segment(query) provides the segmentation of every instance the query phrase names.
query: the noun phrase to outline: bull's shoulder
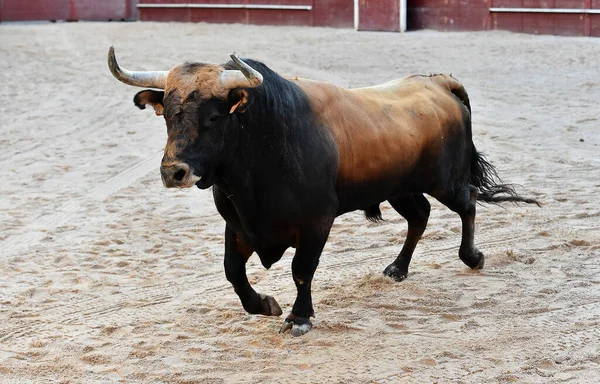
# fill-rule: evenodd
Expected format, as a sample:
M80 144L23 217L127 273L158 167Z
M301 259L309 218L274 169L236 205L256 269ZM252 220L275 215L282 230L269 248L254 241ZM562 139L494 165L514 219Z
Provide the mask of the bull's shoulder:
M300 88L308 97L312 101L329 101L333 98L337 98L348 90L328 82L299 78L297 77L290 80Z
M355 103L354 96L346 89L327 82L296 78L293 81L306 95L318 120L328 120L328 116L342 114L349 109L355 108Z

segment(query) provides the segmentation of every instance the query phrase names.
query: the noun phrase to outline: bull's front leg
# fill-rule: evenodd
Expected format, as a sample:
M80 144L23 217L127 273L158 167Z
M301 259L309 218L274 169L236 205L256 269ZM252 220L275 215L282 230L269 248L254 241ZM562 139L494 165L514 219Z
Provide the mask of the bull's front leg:
M236 293L239 297L244 308L249 314L261 314L271 316L278 316L282 314L282 310L273 297L265 295L259 294L252 288L247 278L245 264L254 251L238 234L227 224L225 234L225 248L224 267L227 280L232 284Z
M333 220L325 225L320 225L316 232L313 228L309 233L304 232L300 234L300 242L297 248L292 263L292 274L297 290L297 296L290 314L284 322L280 330L280 333L290 330L293 336L300 336L305 334L311 329L312 325L310 317L314 317L314 312L311 293L311 285L314 274L318 265L320 256L327 239Z

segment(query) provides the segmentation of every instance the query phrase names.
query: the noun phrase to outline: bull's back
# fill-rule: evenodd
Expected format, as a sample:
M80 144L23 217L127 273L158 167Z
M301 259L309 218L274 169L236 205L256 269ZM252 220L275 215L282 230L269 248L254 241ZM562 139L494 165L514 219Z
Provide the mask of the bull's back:
M398 180L410 173L418 165L422 164L424 158L435 158L440 156L448 136L462 133L453 131L460 130L463 110L452 95L452 88L461 87L457 81L447 76L437 75L435 76L412 76L396 80L377 86L347 90L330 84L301 79L295 82L308 94L318 119L333 136L338 148L339 157L338 184L345 185L364 185L379 180Z

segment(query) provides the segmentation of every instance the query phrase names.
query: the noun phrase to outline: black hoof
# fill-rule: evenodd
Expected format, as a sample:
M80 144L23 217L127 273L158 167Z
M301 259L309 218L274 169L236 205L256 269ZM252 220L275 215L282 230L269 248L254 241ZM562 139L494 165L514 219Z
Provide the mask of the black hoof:
M262 310L261 314L269 316L279 316L282 314L282 310L279 305L273 297L265 295L259 294L262 301Z
M383 274L392 278L396 281L399 282L404 280L407 278L408 272L407 270L401 270L393 263L386 267L385 269L383 273Z
M308 317L297 317L291 314L284 321L278 333L285 333L290 330L291 335L295 337L301 336L309 332L312 327L312 323L310 321Z
M283 313L279 305L273 297L260 294L255 295L251 300L241 302L245 310L250 314L257 314L269 316L279 316Z
M481 252L476 249L474 249L474 251L467 256L462 256L460 257L463 262L469 267L472 269L483 269L485 262L485 258L482 252Z

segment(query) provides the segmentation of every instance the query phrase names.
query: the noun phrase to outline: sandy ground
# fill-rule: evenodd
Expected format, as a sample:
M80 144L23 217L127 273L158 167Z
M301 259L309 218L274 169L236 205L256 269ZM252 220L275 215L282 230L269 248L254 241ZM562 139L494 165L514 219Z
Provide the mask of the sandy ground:
M78 23L70 24L0 24L1 127L0 156L0 382L147 383L351 383L446 382L593 383L600 379L600 71L600 39L521 35L499 32L471 33L359 33L349 30L186 24L122 23ZM396 257L406 233L406 223L388 205L383 206L384 224L370 224L357 212L337 219L312 285L316 312L313 331L300 339L276 333L283 319L246 315L222 271L224 223L215 210L210 191L163 189L157 169L167 134L162 119L133 107L134 89L114 80L106 67L108 45L115 44L121 64L132 69L166 69L185 60L224 62L232 52L260 59L282 74L329 80L343 86L367 86L412 73L451 72L466 86L472 99L475 142L508 181L524 185L520 191L543 201L544 207L481 207L478 212L476 242L487 256L486 269L473 273L457 259L461 220L435 201L428 229L416 251L409 279L399 284L381 276L382 269ZM273 294L287 314L295 297L288 254L268 272L253 257L249 267L249 277L259 292Z

